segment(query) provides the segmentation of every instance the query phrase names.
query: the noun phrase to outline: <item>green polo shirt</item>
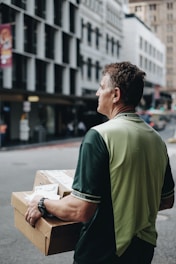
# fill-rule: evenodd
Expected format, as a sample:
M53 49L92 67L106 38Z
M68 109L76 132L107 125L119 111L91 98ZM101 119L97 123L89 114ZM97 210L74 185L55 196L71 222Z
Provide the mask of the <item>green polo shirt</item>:
M118 116L100 125L93 127L87 134L84 139L80 148L79 157L74 179L72 195L88 201L98 203L98 208L96 213L89 223L84 223L78 244L75 250L75 258L78 263L100 263L115 253L119 256L123 254L129 245L133 237L136 236L156 246L157 233L155 227L155 223L161 197L161 195L173 195L173 191L174 185L172 181L171 171L168 172L168 180L165 180L164 189L163 186L168 160L166 147L159 134L143 121L138 115L125 113Z

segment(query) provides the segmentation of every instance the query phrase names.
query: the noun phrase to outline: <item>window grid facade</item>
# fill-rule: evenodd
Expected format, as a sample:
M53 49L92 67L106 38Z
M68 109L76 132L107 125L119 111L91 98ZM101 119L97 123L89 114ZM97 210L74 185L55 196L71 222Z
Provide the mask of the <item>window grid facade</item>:
M60 1L53 0L49 1L44 0L40 1L36 0L25 1L19 0L12 0L10 5L3 3L1 5L1 24L11 23L12 27L13 41L13 71L9 76L11 84L11 89L28 90L53 93L57 90L63 94L68 93L71 88L64 90L63 87L59 88L58 83L62 83L56 78L55 64L57 69L61 69L64 68L68 76L72 75L72 80L77 80L76 76L78 71L73 71L78 69L79 58L79 51L76 44L79 38L79 28L75 27L76 19L79 15L79 8L78 4L71 1L60 0ZM64 71L61 70L59 79L63 80ZM49 16L45 11L49 9L53 14L53 16ZM79 86L78 89L73 89L72 94L77 93L79 94ZM31 72L35 73L29 79L29 75ZM63 19L68 13L67 21ZM54 81L57 80L57 89L55 86ZM66 86L71 84L68 80ZM59 55L63 53L63 57ZM54 87L48 87L48 85L52 86ZM56 11L60 11L57 14Z

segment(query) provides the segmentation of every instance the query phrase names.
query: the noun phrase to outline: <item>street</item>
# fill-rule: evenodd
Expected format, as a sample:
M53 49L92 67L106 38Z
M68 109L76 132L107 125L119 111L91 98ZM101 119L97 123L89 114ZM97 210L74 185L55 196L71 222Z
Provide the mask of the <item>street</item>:
M81 142L80 141L71 143L56 144L51 146L44 146L35 148L0 151L0 166L1 170L0 175L1 179L0 192L0 264L52 264L72 264L73 256L73 252L63 253L46 257L14 227L13 210L11 203L11 196L12 192L23 191L28 191L32 190L35 174L37 170L41 170L74 169L76 165L80 143ZM176 241L176 203L173 209L159 212L157 221L158 235L158 244L152 264L176 264L176 253L175 249ZM176 181L176 143L174 144L167 144L175 181ZM168 124L167 129L160 133L164 140L173 135L174 127L172 124Z

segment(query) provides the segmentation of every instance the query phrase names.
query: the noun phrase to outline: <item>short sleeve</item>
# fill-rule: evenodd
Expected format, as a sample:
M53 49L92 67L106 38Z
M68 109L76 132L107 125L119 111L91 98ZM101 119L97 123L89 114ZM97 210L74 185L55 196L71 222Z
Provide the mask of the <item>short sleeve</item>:
M163 199L168 198L174 195L174 188L175 186L173 178L170 164L169 159L168 157L168 161L165 174L164 183L162 188L162 192L161 197Z
M81 199L96 203L100 203L102 194L106 180L105 178L109 176L109 155L104 141L100 134L94 129L90 129L87 133L80 147L79 156L74 178L72 195L77 197Z

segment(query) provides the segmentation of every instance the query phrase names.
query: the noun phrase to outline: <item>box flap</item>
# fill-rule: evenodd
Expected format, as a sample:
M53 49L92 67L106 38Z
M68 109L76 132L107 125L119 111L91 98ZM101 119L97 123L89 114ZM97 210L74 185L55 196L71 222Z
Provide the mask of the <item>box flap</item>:
M35 187L36 186L49 184L58 183L59 187L58 190L58 194L62 197L68 195L72 190L72 185L75 172L75 170L38 170L36 173L34 181L33 190Z

